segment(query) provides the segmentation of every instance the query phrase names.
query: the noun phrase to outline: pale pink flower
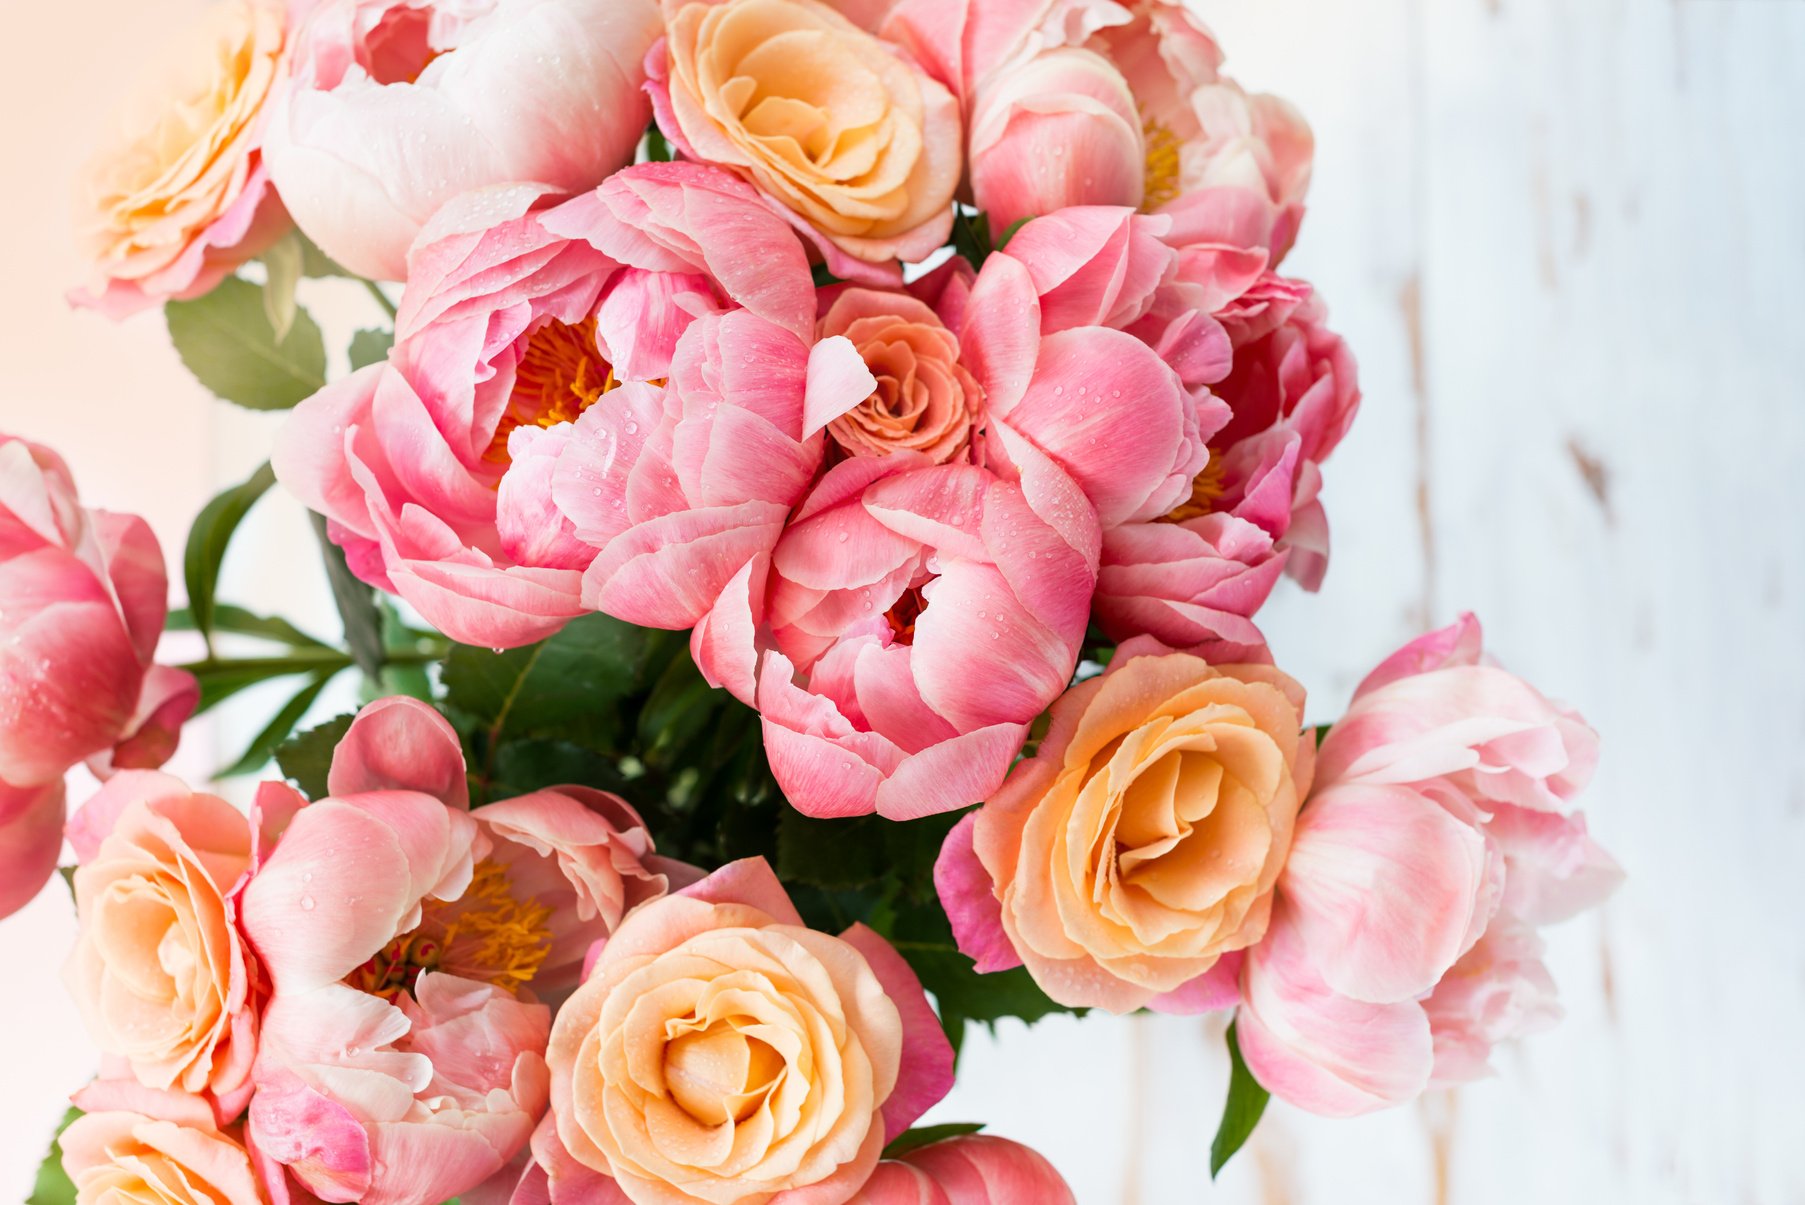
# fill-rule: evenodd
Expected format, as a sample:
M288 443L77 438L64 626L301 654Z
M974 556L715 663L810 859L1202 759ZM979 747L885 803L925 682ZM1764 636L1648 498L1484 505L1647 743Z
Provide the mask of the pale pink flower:
M88 758L97 773L158 766L173 752L182 723L198 702L198 689L191 675L152 664L167 610L167 585L160 547L143 519L82 508L67 466L53 451L22 439L0 434L0 820L9 838L0 851L0 917L29 901L53 867L62 827L62 775L76 763Z
M636 813L615 797L574 787L551 790L467 812L460 746L450 726L423 703L394 698L365 709L334 755L330 795L301 809L243 893L243 927L273 983L256 1066L250 1125L254 1141L312 1192L333 1199L394 1203L449 1199L500 1173L522 1150L546 1105L549 1010L535 993L561 994L576 985L586 951L637 904L662 894L669 880Z
M883 1161L849 1205L1020 1205L1029 1201L1039 1205L1076 1205L1072 1191L1046 1157L1021 1144L984 1133L951 1138L908 1152L899 1159Z
M672 378L680 337L699 318L747 307L734 329L754 319L802 351L792 376L770 378L772 389L803 388L813 330L813 292L805 256L793 233L744 183L717 169L691 165L648 165L617 174L598 190L549 209L541 187L505 186L463 196L430 221L415 249L391 359L331 386L298 407L272 458L281 481L323 515L359 577L398 594L454 639L491 648L531 643L599 604L599 587L584 578L608 542L582 514L599 498L588 492L566 512L556 501L562 454L574 443L592 447L597 423L621 420L652 387L637 383Z
M1534 929L1600 903L1622 878L1615 862L1590 838L1573 802L1597 762L1597 736L1583 721L1483 657L1478 623L1469 617L1406 646L1371 674L1321 748L1316 786L1300 815L1268 938L1250 952L1242 976L1241 1046L1251 1070L1267 1089L1313 1112L1344 1116L1403 1103L1431 1083L1459 1083L1485 1073L1492 1045L1544 1029L1559 1013Z
M884 1147L944 1095L953 1082L953 1053L917 978L895 948L861 924L836 937L807 928L768 864L756 859L732 863L692 886L634 912L601 949L590 977L559 1014L550 1045L553 1124L543 1127L532 1144L551 1201L631 1202L635 1205L836 1205L857 1200Z
M292 85L271 118L264 154L271 174L297 224L330 256L359 275L397 280L406 276L408 247L437 210L461 193L508 182L531 182L570 196L592 188L631 159L651 113L642 91L644 56L659 32L655 0L321 0L296 36Z

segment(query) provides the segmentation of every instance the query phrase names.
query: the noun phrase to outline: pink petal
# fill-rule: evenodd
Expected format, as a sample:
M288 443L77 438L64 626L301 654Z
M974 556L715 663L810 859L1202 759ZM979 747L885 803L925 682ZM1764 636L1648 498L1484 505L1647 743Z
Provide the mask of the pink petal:
M973 837L978 814L974 812L963 817L947 836L935 865L934 879L939 900L949 920L959 949L974 961L976 970L981 974L1007 970L1021 965L1021 959L1010 942L1002 923L1001 904L996 895L994 883L974 850Z
M862 954L902 1018L903 1031L901 1063L896 1087L882 1105L886 1142L894 1140L950 1091L954 1082L954 1051L913 970L891 944L862 924L854 924L840 936Z
M359 713L335 749L328 779L329 794L342 797L373 791L415 791L438 798L458 809L468 810L469 798L466 768L461 744L455 730L436 709L416 699L397 696L367 704Z

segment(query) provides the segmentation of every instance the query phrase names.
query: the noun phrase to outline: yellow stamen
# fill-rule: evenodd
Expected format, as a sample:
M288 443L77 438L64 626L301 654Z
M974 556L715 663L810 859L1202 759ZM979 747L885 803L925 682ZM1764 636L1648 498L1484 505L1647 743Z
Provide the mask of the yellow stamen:
M1225 467L1221 456L1212 451L1208 462L1194 480L1191 498L1163 516L1162 521L1177 523L1212 513L1216 504L1226 492Z
M1181 141L1169 127L1157 120L1147 119L1143 126L1146 151L1144 197L1142 212L1153 212L1178 197L1181 191Z
M550 320L531 335L517 370L509 405L483 458L493 463L509 463L508 440L514 430L525 424L547 429L560 423L575 421L591 404L620 384L610 364L602 357L596 339L596 322L593 317L573 326Z
M491 984L515 993L530 982L551 950L550 908L534 899L520 900L513 895L506 869L490 859L477 864L469 888L454 901L426 900L417 928L399 936L350 977L351 985L388 999L411 990L420 971L431 970Z

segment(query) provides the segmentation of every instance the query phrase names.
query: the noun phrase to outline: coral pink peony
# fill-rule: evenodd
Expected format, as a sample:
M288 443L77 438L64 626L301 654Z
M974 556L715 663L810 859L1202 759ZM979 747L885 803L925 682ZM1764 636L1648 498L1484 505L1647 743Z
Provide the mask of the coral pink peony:
M590 978L558 1015L550 1049L554 1127L534 1140L555 1200L625 1201L640 1205L838 1205L858 1198L886 1142L903 1132L952 1086L953 1053L913 972L889 944L860 924L835 937L806 928L776 877L761 859L732 863L692 887L634 912L602 949ZM588 1192L558 1190L572 1180L589 1182Z
M1483 657L1478 623L1469 616L1400 650L1369 677L1320 750L1317 785L1300 816L1269 937L1251 952L1243 972L1240 1041L1249 1067L1267 1089L1311 1111L1342 1116L1403 1103L1432 1083L1456 1083L1485 1074L1492 1045L1542 1029L1559 1013L1534 929L1600 903L1621 878L1615 863L1591 840L1572 802L1589 778L1597 756L1597 736L1581 720Z
M83 180L77 215L78 236L93 277L72 299L118 318L169 300L192 298L210 290L245 261L262 252L289 227L287 214L271 187L260 151L267 112L284 84L288 17L281 0L224 0L210 10L175 67L122 111L119 131L92 160Z
M761 352L775 338L791 363L787 377L759 365L773 407L786 389L800 402L812 370L813 292L805 256L793 233L744 183L718 170L692 165L649 165L618 174L595 192L548 210L542 187L502 187L469 194L433 218L416 247L391 359L333 385L298 407L273 457L278 476L310 506L326 515L360 577L399 594L455 640L496 648L540 640L586 609L612 602L601 584L617 572L605 546L633 517L585 480L567 511L557 501L567 448L580 460L608 424L654 427L636 414L644 399L664 392L643 382L707 373L712 335L680 366L676 349L695 320L727 312L733 331L756 329L745 350ZM799 410L790 437L799 461L820 453L802 443ZM857 367L850 348L842 348L841 363Z
M1047 1159L1024 1145L989 1135L975 1134L948 1139L911 1151L897 1160L884 1160L850 1205L1018 1205L1029 1201L1039 1205L1076 1205L1071 1189Z
M821 319L820 332L825 337L844 336L853 343L877 382L871 396L827 426L829 437L843 454L871 456L913 450L938 463L967 458L974 431L981 418L982 390L959 360L959 340L929 305L909 295L853 287L838 294Z
M320 0L296 36L292 86L271 119L265 152L271 175L299 226L329 255L359 275L398 280L407 275L407 249L435 211L462 193L509 182L535 183L569 196L591 188L631 160L650 114L642 92L644 55L658 34L656 0Z
M866 265L926 258L946 240L953 218L951 203L963 170L961 123L955 98L898 52L819 0L662 0L669 35L649 59L650 87L661 130L690 158L731 167L747 177L803 230L816 233L835 273L851 278Z
M82 862L72 881L81 928L63 976L100 1049L125 1061L138 1081L151 1088L178 1090L209 1099L222 1123L240 1115L251 1093L251 1069L256 1050L259 968L238 934L236 898L255 862L253 822L219 797L191 792L181 781L161 773L128 770L113 777L70 823L70 835ZM253 819L278 829L292 813L279 790L266 793Z
M1069 477L1027 447L1019 485L973 465L935 465L916 452L846 459L829 471L799 508L773 551L744 568L691 640L703 673L760 708L772 771L795 806L816 817L877 813L903 820L980 801L999 785L1031 722L1071 679L1088 616L1098 537L1094 514Z
M76 1200L83 1202L157 1201L162 1205L276 1205L290 1200L278 1169L267 1168L247 1144L239 1126L221 1128L205 1100L181 1092L152 1090L128 1081L100 1080L79 1091L71 1098L81 1112L59 1136L63 1170L75 1186Z
M243 893L243 928L270 975L274 992L265 1014L250 1117L252 1139L322 1199L397 1203L454 1198L502 1171L521 1152L545 1106L549 1011L534 992L561 993L576 985L586 950L636 904L662 894L668 882L637 814L615 797L576 788L544 791L470 813L463 807L463 763L455 733L429 707L399 698L366 708L336 752L330 782L359 792L329 796L301 809Z
M151 664L166 615L167 584L160 547L142 519L82 508L66 465L53 451L22 439L0 434L0 823L9 839L0 850L0 917L29 900L51 871L60 841L62 810L61 776L75 763L90 758L97 772L158 766L173 752L181 725L199 700L192 676Z

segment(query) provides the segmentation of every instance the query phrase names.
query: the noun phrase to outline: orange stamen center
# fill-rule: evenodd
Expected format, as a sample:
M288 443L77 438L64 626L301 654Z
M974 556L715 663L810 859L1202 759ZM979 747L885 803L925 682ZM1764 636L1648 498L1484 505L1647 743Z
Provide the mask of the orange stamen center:
M593 317L573 326L549 320L531 335L517 370L508 407L483 458L493 463L508 464L508 440L514 430L524 425L546 428L575 420L600 397L620 384L596 343L596 321Z

